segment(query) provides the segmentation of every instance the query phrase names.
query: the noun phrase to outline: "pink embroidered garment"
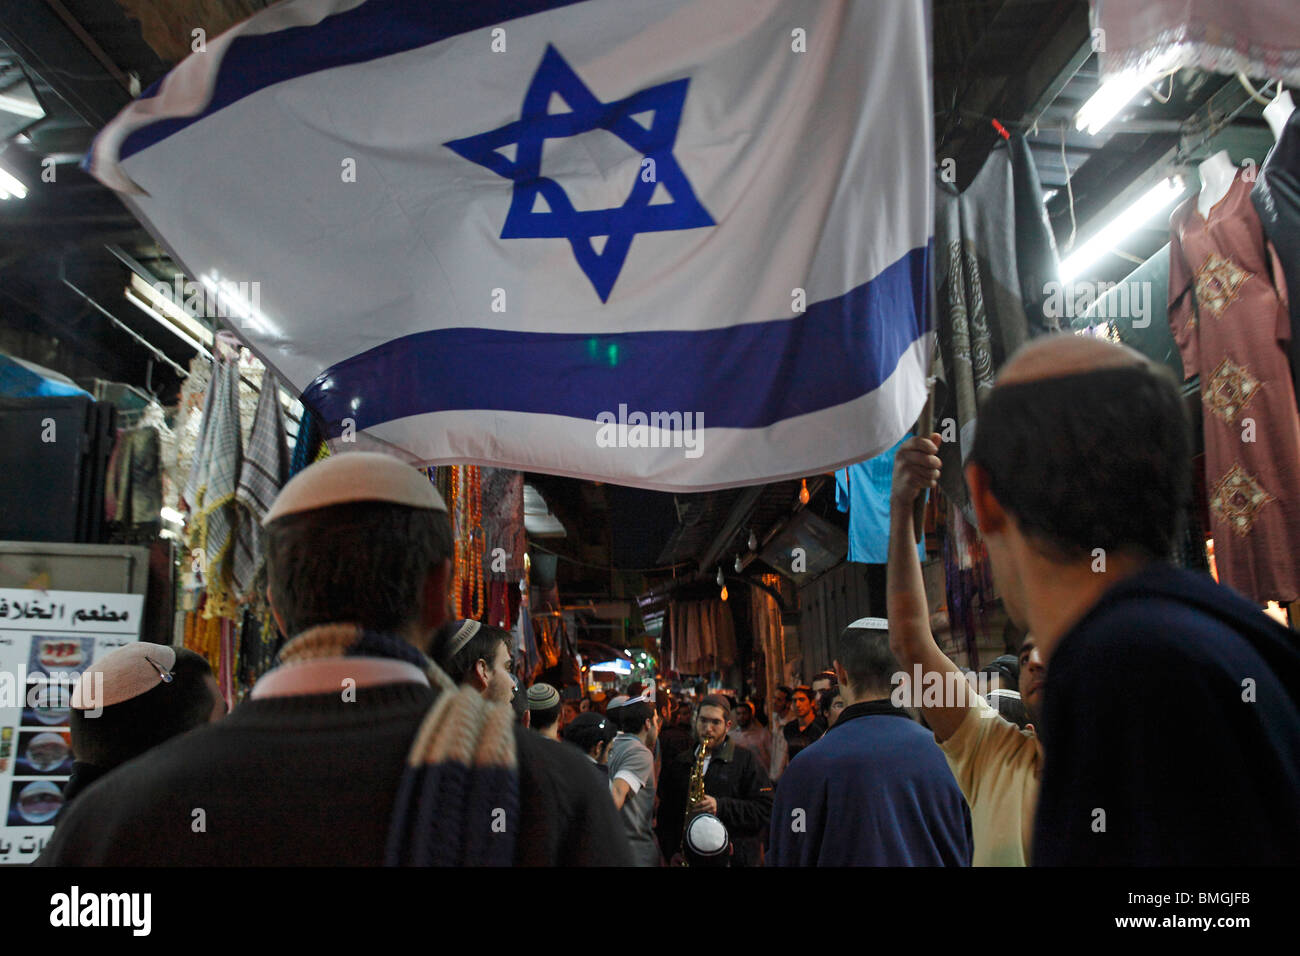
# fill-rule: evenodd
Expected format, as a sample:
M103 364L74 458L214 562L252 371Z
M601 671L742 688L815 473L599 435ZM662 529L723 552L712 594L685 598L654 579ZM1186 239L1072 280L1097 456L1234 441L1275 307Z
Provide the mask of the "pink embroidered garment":
M1226 196L1202 217L1194 196L1181 204L1171 217L1169 320L1181 354L1186 376L1200 375L1205 443L1206 482L1217 566L1221 582L1257 602L1300 599L1300 424L1284 344L1291 335L1285 281L1274 249L1266 240L1250 198L1251 186L1237 174Z
M1288 85L1300 85L1300 20L1294 0L1092 0L1093 44L1099 55L1103 77L1131 69L1166 69L1192 67L1211 72L1281 79Z

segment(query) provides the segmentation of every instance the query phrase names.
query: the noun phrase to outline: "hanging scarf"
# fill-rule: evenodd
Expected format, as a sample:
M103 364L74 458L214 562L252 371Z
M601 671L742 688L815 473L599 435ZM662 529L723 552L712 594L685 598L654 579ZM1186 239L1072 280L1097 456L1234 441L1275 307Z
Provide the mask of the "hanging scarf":
M399 659L420 667L439 694L415 735L399 788L386 847L385 864L391 866L512 866L519 821L519 789L513 709L507 704L492 704L471 688L457 686L435 663L403 639L342 623L311 627L288 642L279 654L280 664L293 664L323 658L357 656Z
M280 489L288 479L289 461L278 382L273 373L267 371L262 379L260 395L243 460L235 498L243 511L235 534L232 579L235 595L242 600L256 599L256 581L265 559L262 521Z

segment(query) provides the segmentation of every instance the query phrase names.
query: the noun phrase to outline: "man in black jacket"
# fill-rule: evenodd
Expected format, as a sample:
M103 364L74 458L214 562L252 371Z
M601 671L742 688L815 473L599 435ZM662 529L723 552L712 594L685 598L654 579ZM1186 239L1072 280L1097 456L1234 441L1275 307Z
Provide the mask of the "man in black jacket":
M680 754L663 768L660 784L661 801L658 816L658 834L663 851L668 857L678 852L687 809L690 779L704 740L710 740L710 751L704 766L704 799L690 810L715 814L724 824L731 835L735 854L731 864L735 866L757 866L761 863L760 836L768 828L772 805L772 787L767 773L752 751L727 738L732 722L729 702L721 695L708 695L701 701L695 727L701 744Z

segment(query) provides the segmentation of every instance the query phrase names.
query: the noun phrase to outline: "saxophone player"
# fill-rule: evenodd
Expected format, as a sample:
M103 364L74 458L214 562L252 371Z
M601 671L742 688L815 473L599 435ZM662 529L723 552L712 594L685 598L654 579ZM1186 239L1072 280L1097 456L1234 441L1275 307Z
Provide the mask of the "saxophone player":
M760 840L769 824L772 804L772 786L765 770L752 750L738 745L727 736L732 724L730 702L721 695L707 695L701 701L694 724L696 745L664 766L661 774L658 825L660 844L666 855L676 852L681 845L684 825L689 814L712 813L720 819L729 833L734 847L733 866L760 866L762 853ZM692 776L702 778L703 794L698 801L690 801Z

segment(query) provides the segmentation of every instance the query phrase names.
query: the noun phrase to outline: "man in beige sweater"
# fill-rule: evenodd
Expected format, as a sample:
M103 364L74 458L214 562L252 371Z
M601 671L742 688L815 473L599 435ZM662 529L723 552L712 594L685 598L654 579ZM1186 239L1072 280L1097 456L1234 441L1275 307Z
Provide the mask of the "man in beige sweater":
M891 648L904 670L907 680L895 689L922 710L970 807L974 845L973 866L1027 866L1042 763L1042 745L1031 724L1023 731L997 713L972 687L958 667L940 649L930 629L928 605L915 544L914 505L917 495L937 485L941 465L938 456L939 434L909 438L896 453L892 495L887 599ZM1032 719L1036 721L1047 671L1030 639L1020 647L1020 695Z

